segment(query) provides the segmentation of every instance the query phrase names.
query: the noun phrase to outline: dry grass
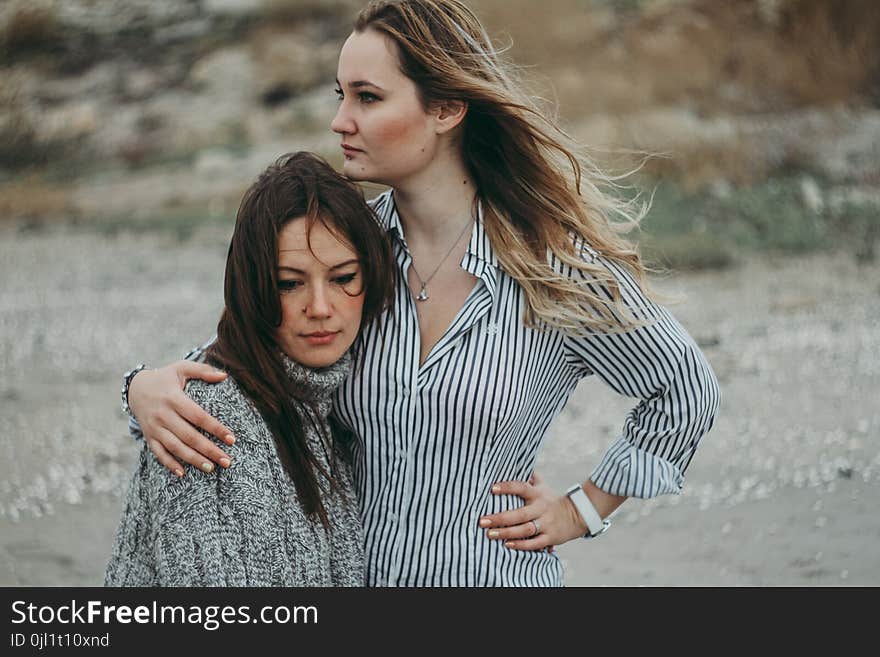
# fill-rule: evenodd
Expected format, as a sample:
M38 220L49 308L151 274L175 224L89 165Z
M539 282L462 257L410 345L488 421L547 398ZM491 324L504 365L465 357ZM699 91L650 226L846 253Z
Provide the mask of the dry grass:
M792 88L803 101L817 104L846 101L855 93L866 95L875 101L880 100L880 7L875 0L848 0L844 2L824 0L789 0L780 15L779 33L784 42L797 48L802 67L798 75L792 77Z
M282 22L298 23L303 20L313 18L333 18L354 16L355 12L364 4L361 0L263 0L261 14L266 19L275 23Z
M705 114L779 111L807 105L828 105L844 102L875 102L880 95L880 11L875 0L799 0L718 2L714 0L679 0L625 4L639 7L634 11L618 11L619 3L596 0L561 0L540 3L497 0L474 0L471 4L484 19L490 31L503 44L508 33L514 44L510 53L516 61L540 71L537 82L547 96L557 96L564 118L604 113L619 114L660 105L687 105Z
M8 15L4 25L0 25L0 53L12 58L21 53L36 51L49 47L58 38L61 31L58 19L52 8L38 3L20 3Z
M675 181L689 192L695 192L716 181L723 179L737 186L746 186L767 178L770 173L768 162L755 158L755 152L749 144L736 140L725 143L717 143L700 141L689 144L666 157L652 157L647 160L642 170L646 174L659 179L667 179Z
M0 217L6 220L33 219L41 220L57 218L64 215L69 215L72 207L70 190L65 187L44 182L38 176L30 176L0 186Z
M13 170L45 162L47 154L46 146L39 142L32 120L23 104L18 81L12 76L0 77L0 167Z

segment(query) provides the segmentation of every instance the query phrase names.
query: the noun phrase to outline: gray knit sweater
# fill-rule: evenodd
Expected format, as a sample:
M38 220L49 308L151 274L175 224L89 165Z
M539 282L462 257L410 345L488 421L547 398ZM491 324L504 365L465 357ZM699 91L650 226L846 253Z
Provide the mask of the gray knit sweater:
M177 478L156 460L144 444L130 486L105 579L105 586L360 586L364 584L362 534L350 470L337 459L333 473L345 495L325 491L323 499L331 524L327 532L318 519L309 519L301 508L294 484L283 468L272 434L257 410L230 376L221 383L211 384L194 379L185 387L188 395L234 432L237 440L233 446L222 445L233 461L229 469L218 467L209 474L187 466L183 478ZM307 393L326 429L331 403L330 396L349 372L351 360L348 354L335 365L319 370L308 369L284 357L288 373ZM329 470L327 450L317 432L306 422L307 437L320 464Z

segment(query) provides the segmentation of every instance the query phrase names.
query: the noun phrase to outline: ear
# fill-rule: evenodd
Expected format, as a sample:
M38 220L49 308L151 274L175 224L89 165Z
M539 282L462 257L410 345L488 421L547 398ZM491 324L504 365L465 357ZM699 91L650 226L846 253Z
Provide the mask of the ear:
M437 134L443 134L449 132L461 124L467 113L468 105L466 101L449 100L439 102L434 108L434 112Z

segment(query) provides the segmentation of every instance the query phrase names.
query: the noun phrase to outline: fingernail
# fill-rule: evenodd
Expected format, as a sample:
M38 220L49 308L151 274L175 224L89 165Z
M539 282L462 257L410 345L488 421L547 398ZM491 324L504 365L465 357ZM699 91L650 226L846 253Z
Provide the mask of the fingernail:
M235 443L236 439L234 435L230 433L225 436L225 439L227 443L231 445Z
M220 461L221 467L222 465L225 469L226 468L230 467L231 462L229 458L221 458Z
M488 533L489 538L497 538L499 535L499 531L497 530L490 530Z
M487 518L481 518L478 524L482 527L488 527L491 525L491 521Z
M175 475L179 477L183 477L184 473L182 469L175 469L174 472Z
M504 544L506 548L510 548L513 547L513 543L509 541L508 541Z
M208 473L212 472L213 468L212 464L208 462L204 462L201 466L201 468L204 472Z
M496 484L492 486L491 490L493 493L497 493L500 492L500 486Z

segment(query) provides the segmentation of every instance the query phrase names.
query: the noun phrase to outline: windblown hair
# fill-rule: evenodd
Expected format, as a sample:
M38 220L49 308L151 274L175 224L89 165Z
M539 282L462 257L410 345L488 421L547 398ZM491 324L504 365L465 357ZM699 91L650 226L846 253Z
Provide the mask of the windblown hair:
M358 33L373 29L396 44L401 71L417 85L423 107L454 101L467 102L461 142L465 163L477 186L476 202L482 203L484 226L502 267L525 291L524 324L538 328L557 328L573 334L623 331L641 324L648 314L624 302L616 276L593 257L591 250L611 262L625 267L645 289L645 268L635 247L621 235L636 227L648 208L637 199L623 200L619 195L618 179L602 172L521 87L512 65L502 60L477 17L463 4L455 0L373 0L359 13L354 28Z
M380 314L393 299L393 259L387 236L364 200L362 192L318 157L308 153L300 152L283 156L265 170L245 194L239 209L226 263L224 291L225 306L218 324L217 339L207 351L207 359L230 374L257 408L273 434L282 463L294 483L304 510L310 515L316 514L326 528L328 521L322 498L319 476L324 476L332 489L338 490L333 477L320 466L307 442L303 422L310 422L323 435L315 410L306 402L303 390L298 390L286 372L276 334L283 318L278 281L278 234L292 220L306 216L308 233L318 220L357 252L362 275L364 299L361 328ZM353 348L362 348L360 335ZM329 444L332 436L323 436Z

